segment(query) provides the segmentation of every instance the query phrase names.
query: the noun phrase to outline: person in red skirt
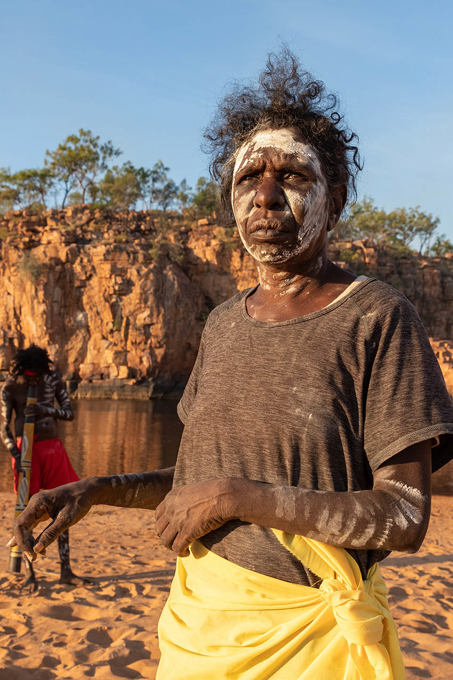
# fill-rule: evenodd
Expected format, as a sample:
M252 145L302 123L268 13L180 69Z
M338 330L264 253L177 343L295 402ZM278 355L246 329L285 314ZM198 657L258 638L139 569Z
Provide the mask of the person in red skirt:
M33 344L26 349L18 350L11 362L8 377L1 392L1 439L11 454L14 477L14 491L17 492L21 455L22 438L25 415L33 416L35 421L30 488L30 497L41 489L50 489L79 479L72 465L62 442L57 435L57 420L71 421L74 417L69 397L62 379L58 373L51 368L52 364L47 351ZM76 585L87 581L76 576L72 571L70 563L68 530L58 536L58 544L61 571L60 583ZM35 383L37 387L37 403L31 406L26 406L27 393L30 383ZM36 590L36 578L31 563L26 559L27 584ZM13 411L15 415L14 424L14 435L11 429Z

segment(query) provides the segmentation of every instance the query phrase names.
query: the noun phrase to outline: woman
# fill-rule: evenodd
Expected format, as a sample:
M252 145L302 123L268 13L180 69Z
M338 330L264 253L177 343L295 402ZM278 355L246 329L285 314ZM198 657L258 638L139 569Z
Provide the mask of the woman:
M327 235L338 221L359 168L358 151L323 85L301 70L293 56L285 51L279 59L271 57L257 87L236 91L221 104L218 118L206 135L214 150L213 175L221 181L224 205L232 211L243 243L258 266L259 285L232 298L211 313L204 331L198 358L178 409L185 426L175 470L158 471L122 478L94 478L40 496L18 522L18 538L33 556L95 503L156 508L156 530L163 543L180 555L173 586L159 626L162 655L158 678L305 678L404 678L404 670L377 563L392 550L417 551L429 524L430 472L451 458L453 411L439 368L415 309L402 295L372 278L358 279L327 260ZM55 520L34 545L26 530L48 512Z

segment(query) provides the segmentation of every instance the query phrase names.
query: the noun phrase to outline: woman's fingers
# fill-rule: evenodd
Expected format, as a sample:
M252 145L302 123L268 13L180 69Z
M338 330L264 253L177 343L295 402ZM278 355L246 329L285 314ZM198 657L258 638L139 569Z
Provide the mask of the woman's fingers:
M36 558L36 553L34 549L34 539L32 533L26 530L22 531L22 539L20 545L15 535L11 537L7 543L7 547L11 548L15 546L19 546L22 551L26 554L30 561L34 561ZM45 555L45 551L41 551L41 555Z
M68 528L71 524L70 515L65 508L59 510L58 505L53 501L48 492L39 492L32 497L24 511L20 514L15 523L14 534L16 542L20 549L24 551L31 560L35 560L37 552L43 554L45 549L57 536ZM33 540L32 530L36 525L43 521L47 520L50 516L54 516L54 520L48 525L40 535L36 542Z
M159 513L156 512L155 523L155 527L156 533L159 538L161 543L170 550L174 549L173 546L175 540L178 536L178 531L169 521L161 506L163 506L163 502L160 507Z
M41 553L62 533L68 529L71 523L66 514L62 510L53 521L43 530L34 543L34 553Z
M177 534L177 532L172 527L168 526L167 527L160 535L160 540L163 545L168 548L171 549L175 538Z

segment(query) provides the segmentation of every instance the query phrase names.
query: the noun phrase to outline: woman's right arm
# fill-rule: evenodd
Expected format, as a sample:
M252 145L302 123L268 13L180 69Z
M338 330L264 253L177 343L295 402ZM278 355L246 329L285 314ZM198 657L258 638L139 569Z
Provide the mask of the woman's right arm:
M37 493L30 500L26 508L18 517L15 523L14 539L9 544L17 543L26 554L32 560L64 531L84 517L93 505L103 504L120 507L155 509L172 488L174 467L142 473L116 475L105 477L92 477ZM52 520L35 542L31 532L36 525L50 517Z

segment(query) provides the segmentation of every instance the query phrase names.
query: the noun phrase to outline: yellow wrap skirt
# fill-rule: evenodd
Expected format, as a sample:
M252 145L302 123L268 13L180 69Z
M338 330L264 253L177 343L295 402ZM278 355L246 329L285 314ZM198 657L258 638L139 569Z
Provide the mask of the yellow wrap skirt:
M322 580L320 589L287 582L251 571L221 558L197 541L192 544L189 556L178 559L170 594L159 621L159 639L162 654L156 680L264 680L270 678L280 680L404 680L405 673L395 627L388 609L385 586L377 565L372 566L364 582L357 563L344 549L332 547L318 541L273 530L281 543Z

